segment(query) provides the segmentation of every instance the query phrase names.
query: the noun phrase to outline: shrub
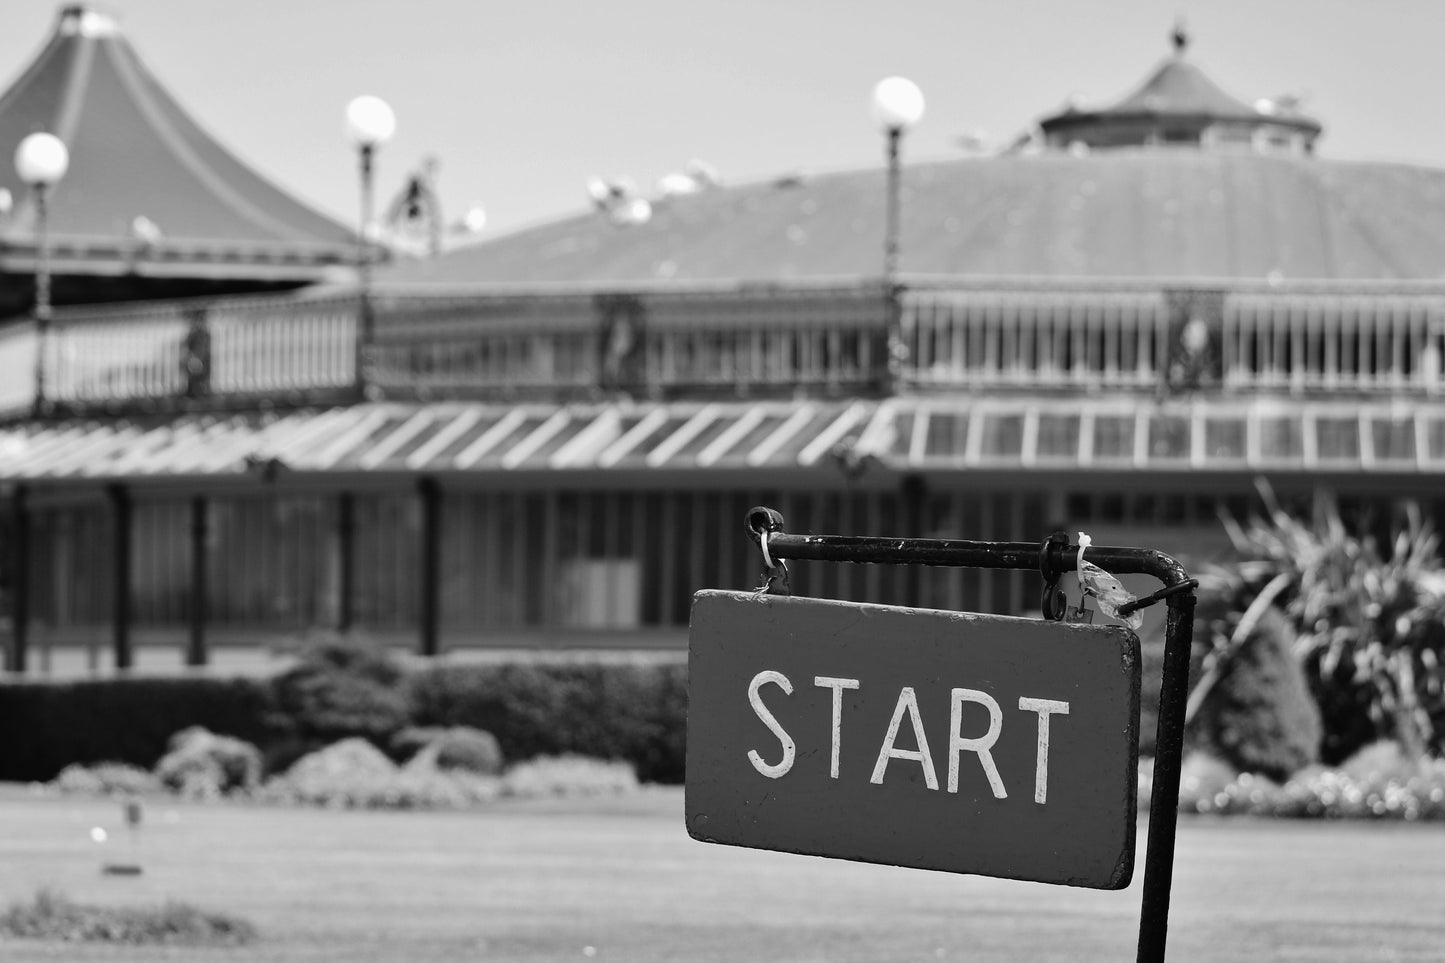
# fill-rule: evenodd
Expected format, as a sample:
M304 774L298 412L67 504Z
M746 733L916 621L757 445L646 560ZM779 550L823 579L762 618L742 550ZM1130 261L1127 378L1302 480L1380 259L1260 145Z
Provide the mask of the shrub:
M556 796L568 797L613 794L632 791L638 788L638 780L631 766L622 762L568 755L557 757L541 757L518 764L509 769L502 780L502 792L507 795L528 798Z
M261 773L261 755L256 747L242 740L215 734L201 727L190 727L174 735L170 743L170 750L156 765L156 776L164 786L188 798L213 799L234 792L250 792L259 786Z
M354 776L388 776L398 772L397 766L370 742L359 737L353 737L336 743L302 757L287 771L287 776L303 780L335 778Z
M1264 608L1235 648L1229 650L1229 636L1240 621L1237 611L1213 624L1214 633L1221 638L1214 654L1232 650L1232 655L1217 675L1200 682L1200 688L1214 681L1192 722L1193 743L1203 750L1216 754L1240 771L1258 773L1279 781L1318 760L1322 732L1320 713L1310 693L1305 676L1291 652L1295 632L1282 612L1271 606Z
M256 743L265 743L278 733L267 721L272 707L267 680L250 678L171 677L106 679L59 682L7 682L0 692L0 733L24 734L22 738L9 738L0 757L0 781L49 781L67 766L76 763L121 762L150 769L165 752L171 735L194 724Z
M1389 735L1402 743L1412 758L1445 751L1445 733L1437 732L1436 721L1445 720L1445 663L1438 656L1445 643L1445 579L1440 571L1439 538L1414 504L1406 505L1406 523L1386 542L1350 531L1333 502L1320 500L1311 523L1301 522L1282 509L1267 486L1260 485L1266 517L1251 519L1246 528L1232 521L1226 526L1245 563L1239 566L1257 591L1278 586L1282 604L1295 626L1313 688L1326 714L1326 757L1334 761L1345 758L1365 743Z
M411 727L400 731L392 739L390 748L393 758L405 760L416 757L420 753L426 753L428 763L436 768L445 770L456 769L484 775L496 775L501 772L504 761L498 742L490 733L467 726L446 727Z
M426 726L472 726L495 735L505 758L520 759L569 753L632 762L638 777L646 781L677 782L683 778L686 716L686 666L680 663L659 664L471 665L431 666L416 672L409 684L415 721Z
M441 772L420 754L413 764L401 769L363 738L352 738L303 757L285 775L268 780L259 798L283 804L322 806L332 808L443 809L462 808L496 798L500 791L498 780L461 771Z
M316 746L351 737L362 736L382 745L408 722L408 707L402 686L403 672L396 660L384 649L361 638L332 634L309 636L299 651L297 664L274 679L275 723L306 745Z
M158 908L136 907L101 907L76 904L63 895L43 888L32 901L11 904L0 916L0 933L13 938L103 942L127 944L243 945L256 939L256 928L244 919L200 909L189 904L171 901Z
M156 792L161 788L161 783L153 774L144 769L124 763L106 762L92 765L72 764L63 769L52 784L61 792L116 796L133 796Z

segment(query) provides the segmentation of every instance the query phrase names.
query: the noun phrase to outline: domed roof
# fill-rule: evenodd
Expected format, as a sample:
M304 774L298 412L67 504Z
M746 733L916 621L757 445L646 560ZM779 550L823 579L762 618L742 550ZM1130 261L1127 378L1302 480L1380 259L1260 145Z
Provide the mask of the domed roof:
M900 269L903 274L998 278L1384 280L1434 280L1445 277L1445 171L1404 165L1329 161L1303 155L1139 148L1075 155L1064 152L961 159L905 167ZM659 200L642 223L619 223L599 211L519 232L433 259L395 263L378 276L384 284L437 286L489 284L606 286L663 282L779 282L877 279L882 272L885 172L875 169L720 188Z

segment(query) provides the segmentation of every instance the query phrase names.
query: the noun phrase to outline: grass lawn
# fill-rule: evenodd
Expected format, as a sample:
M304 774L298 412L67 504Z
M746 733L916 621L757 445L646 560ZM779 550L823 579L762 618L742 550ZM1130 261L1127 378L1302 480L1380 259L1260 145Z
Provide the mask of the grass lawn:
M150 802L135 857L145 868L140 877L103 876L102 860L129 858L120 808L115 802L35 797L18 786L0 789L0 904L28 898L47 884L84 903L158 903L168 897L248 918L260 929L260 940L242 949L144 948L0 941L0 960L22 961L315 961L667 961L1132 961L1143 864L1130 891L1106 893L823 860L695 843L683 830L681 790L656 788L633 797L594 802L508 802L483 812L434 814L332 811ZM1445 825L1290 822L1186 818L1181 823L1170 940L1170 960L1354 962L1445 959ZM89 836L94 826L107 828L111 841L99 846Z

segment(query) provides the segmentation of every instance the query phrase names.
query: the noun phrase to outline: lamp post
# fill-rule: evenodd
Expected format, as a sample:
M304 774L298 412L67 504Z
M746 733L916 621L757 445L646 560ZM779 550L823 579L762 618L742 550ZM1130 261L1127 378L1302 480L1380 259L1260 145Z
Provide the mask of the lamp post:
M35 391L35 406L38 413L45 406L44 363L48 333L51 319L51 283L49 262L48 211L48 192L67 172L69 161L68 149L62 140L50 133L38 132L29 135L20 142L14 157L15 168L21 180L29 186L34 198L36 226L35 282L36 290L33 314L36 334Z
M346 125L348 136L358 150L360 182L360 219L358 237L359 307L360 313L355 366L358 393L365 397L374 337L374 322L371 294L373 179L373 160L376 149L390 139L395 132L396 122L394 112L384 100L370 95L363 95L350 100L346 109Z
M873 90L872 111L875 120L884 132L887 170L883 278L889 313L888 336L888 371L890 387L897 384L906 347L902 334L901 290L897 282L899 251L901 192L900 148L904 132L920 120L924 112L924 97L918 86L906 78L894 76L880 81Z

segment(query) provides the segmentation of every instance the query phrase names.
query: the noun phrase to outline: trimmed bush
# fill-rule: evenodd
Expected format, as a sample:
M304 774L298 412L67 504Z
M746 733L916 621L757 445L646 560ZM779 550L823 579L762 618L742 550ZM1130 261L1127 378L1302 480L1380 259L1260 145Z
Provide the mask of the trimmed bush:
M570 754L629 761L643 781L679 782L683 779L686 715L686 666L679 664L454 665L425 667L410 678L410 694L414 721L425 726L469 726L490 732L497 740L506 759L519 759Z
M302 757L285 775L302 780L321 779L362 775L367 776L390 776L398 772L398 767L369 741L358 737L354 737L336 743Z
M7 682L0 686L0 731L7 734L0 752L0 781L49 781L70 765L118 761L150 770L166 751L171 735L194 724L261 745L279 735L270 721L273 705L267 680L249 678L179 677L171 678L113 679L58 682Z
M104 762L92 765L73 764L64 768L51 785L62 792L125 797L143 795L160 791L162 787L160 781L150 771L124 763Z
M304 744L316 746L352 737L363 737L384 746L393 734L409 723L402 667L384 648L357 637L332 634L319 634L308 638L299 649L297 664L274 679L275 723Z
M217 735L199 726L187 728L176 734L170 742L170 750L156 765L156 776L165 787L187 798L214 799L235 792L250 792L259 786L261 775L261 754L255 746L238 739Z
M577 756L541 757L521 763L509 769L502 780L502 792L507 795L525 798L609 795L633 791L638 788L638 780L630 765L616 761L600 760Z
M460 771L443 772L432 766L426 749L409 765L401 769L365 739L351 738L301 758L290 771L267 782L259 797L266 801L294 805L311 805L331 808L396 809L458 809L495 799L501 792L499 780Z
M1321 717L1304 674L1291 651L1295 633L1283 612L1272 607L1265 611L1210 691L1193 723L1192 738L1197 747L1217 755L1240 771L1260 774L1278 782L1318 760L1322 734Z
M446 770L456 769L483 775L498 775L505 761L496 738L487 732L467 726L448 727L410 727L399 732L392 739L390 748L392 757L404 761L425 753L428 763L436 768Z

